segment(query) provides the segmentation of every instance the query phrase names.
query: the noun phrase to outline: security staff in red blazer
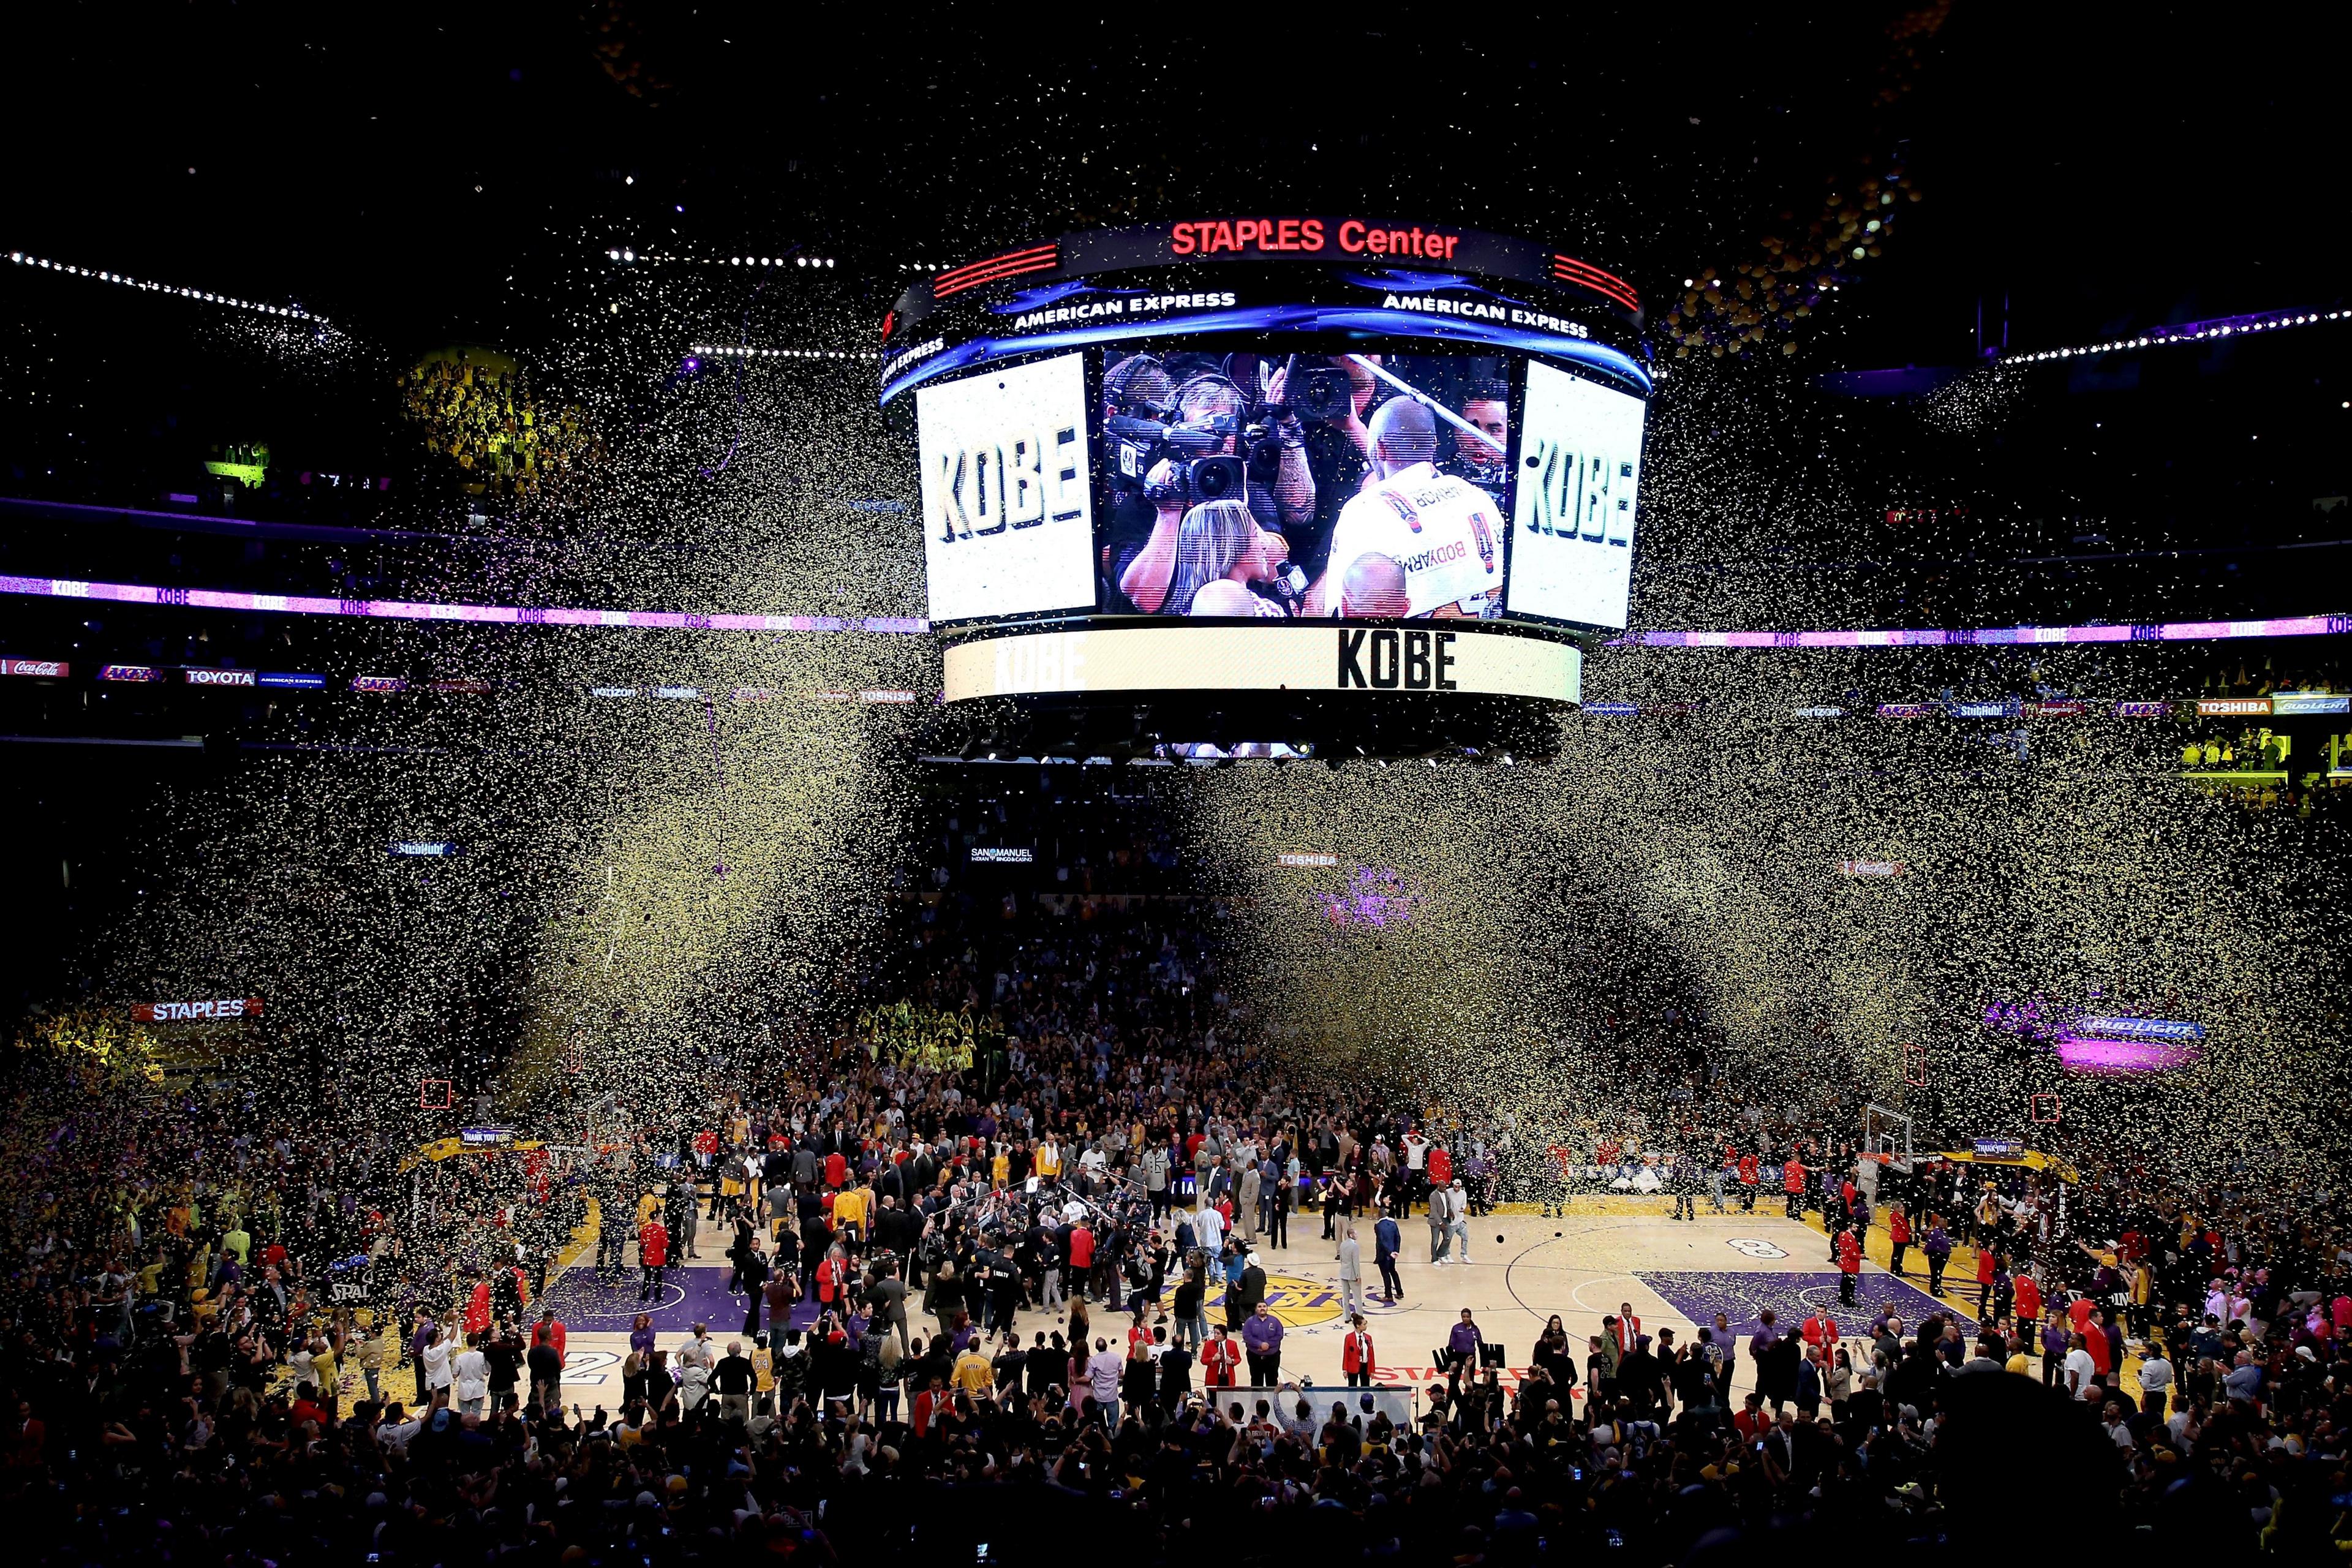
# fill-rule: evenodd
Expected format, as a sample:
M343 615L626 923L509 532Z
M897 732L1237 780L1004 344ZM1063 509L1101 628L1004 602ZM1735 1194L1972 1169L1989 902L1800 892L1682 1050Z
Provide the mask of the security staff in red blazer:
M1348 1386L1367 1387L1371 1386L1373 1371L1377 1363L1373 1342L1361 1314L1351 1314L1349 1331L1342 1344L1342 1367Z
M1203 1347L1201 1355L1206 1386L1213 1388L1236 1386L1235 1370L1242 1359L1242 1346L1232 1338L1230 1328L1223 1323L1215 1328L1214 1337Z

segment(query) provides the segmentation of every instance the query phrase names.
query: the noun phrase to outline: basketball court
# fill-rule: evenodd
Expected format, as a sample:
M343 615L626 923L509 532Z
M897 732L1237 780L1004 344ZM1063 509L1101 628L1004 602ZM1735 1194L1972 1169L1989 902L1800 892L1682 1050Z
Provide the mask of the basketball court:
M1505 1382L1514 1382L1551 1314L1561 1316L1580 1365L1588 1339L1627 1304L1647 1335L1671 1327L1681 1345L1721 1313L1743 1342L1768 1308L1787 1329L1820 1310L1832 1313L1846 1338L1858 1338L1886 1306L1910 1329L1933 1310L1958 1314L1965 1332L1975 1328L1970 1304L1953 1295L1939 1303L1927 1294L1923 1275L1898 1278L1866 1259L1853 1308L1839 1305L1839 1279L1822 1231L1772 1212L1730 1213L1676 1222L1664 1195L1575 1198L1565 1218L1514 1211L1475 1222L1468 1263L1431 1264L1426 1223L1419 1215L1402 1222L1402 1298L1393 1307L1381 1304L1368 1221L1357 1225L1365 1259L1368 1328L1375 1340L1381 1384L1411 1387L1436 1379L1433 1358L1466 1307L1486 1341L1505 1348ZM641 1308L634 1271L624 1283L600 1287L584 1259L551 1285L550 1295L570 1331L566 1400L617 1402L620 1360L635 1312L649 1310L663 1347L676 1347L700 1321L722 1346L741 1329L745 1298L727 1293L728 1264L709 1258L670 1269L659 1301ZM1259 1247L1272 1310L1284 1321L1283 1376L1325 1388L1342 1384L1341 1340L1346 1329L1334 1243L1319 1240L1319 1216L1299 1216L1287 1248ZM1024 1340L1065 1327L1064 1314L1025 1310L1017 1321ZM1115 1334L1122 1321L1097 1305L1092 1314L1097 1333ZM803 1303L791 1326L804 1329L815 1319L814 1304ZM1752 1387L1752 1367L1743 1359L1735 1386ZM1223 1321L1216 1292L1207 1310L1212 1324ZM1887 1256L1883 1230L1872 1237L1878 1259ZM911 1331L926 1336L931 1321L915 1315Z

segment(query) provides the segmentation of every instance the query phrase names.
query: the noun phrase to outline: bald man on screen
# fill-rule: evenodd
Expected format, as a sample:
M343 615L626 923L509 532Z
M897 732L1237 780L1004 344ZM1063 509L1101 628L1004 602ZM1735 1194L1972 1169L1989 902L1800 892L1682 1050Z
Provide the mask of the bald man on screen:
M1403 569L1390 556L1370 552L1358 556L1349 565L1341 584L1340 615L1374 618L1401 618L1408 615L1410 603Z
M1373 461L1363 490L1346 504L1336 521L1324 574L1307 591L1306 615L1378 615L1420 617L1499 592L1502 583L1500 508L1486 491L1462 479L1439 473L1433 465L1437 445L1436 420L1426 405L1409 398L1395 398L1379 407L1370 423ZM1374 562L1360 578L1354 569L1367 557L1381 557L1397 570L1394 577ZM1396 608L1395 578L1402 578L1402 608ZM1378 611L1350 607L1376 603L1387 606Z

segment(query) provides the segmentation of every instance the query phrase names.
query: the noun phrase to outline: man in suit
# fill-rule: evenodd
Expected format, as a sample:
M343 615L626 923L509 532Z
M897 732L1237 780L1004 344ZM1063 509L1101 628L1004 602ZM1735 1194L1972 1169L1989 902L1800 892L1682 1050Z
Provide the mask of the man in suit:
M1362 1281L1362 1266L1360 1245L1353 1223L1346 1225L1339 1245L1339 1275L1342 1298L1342 1310L1360 1314L1365 1307Z
M1383 1305L1393 1305L1403 1293L1397 1268L1397 1258L1401 1247L1401 1231L1393 1216L1383 1214L1374 1226L1375 1262L1383 1281Z
M1450 1261L1448 1254L1451 1239L1451 1205L1454 1195L1449 1188L1437 1188L1431 1191L1427 1215L1430 1236L1431 1262L1434 1265L1443 1265Z

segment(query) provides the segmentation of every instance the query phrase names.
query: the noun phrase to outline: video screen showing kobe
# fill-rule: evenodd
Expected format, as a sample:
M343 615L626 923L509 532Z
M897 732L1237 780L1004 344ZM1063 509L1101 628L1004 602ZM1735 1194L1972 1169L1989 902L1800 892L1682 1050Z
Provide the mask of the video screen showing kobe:
M1495 617L1502 613L1506 521L1511 514L1510 362L1502 356L1307 354L1260 347L1223 353L1107 351L1101 381L1111 504L1097 548L1099 606L1110 613L1217 617Z

